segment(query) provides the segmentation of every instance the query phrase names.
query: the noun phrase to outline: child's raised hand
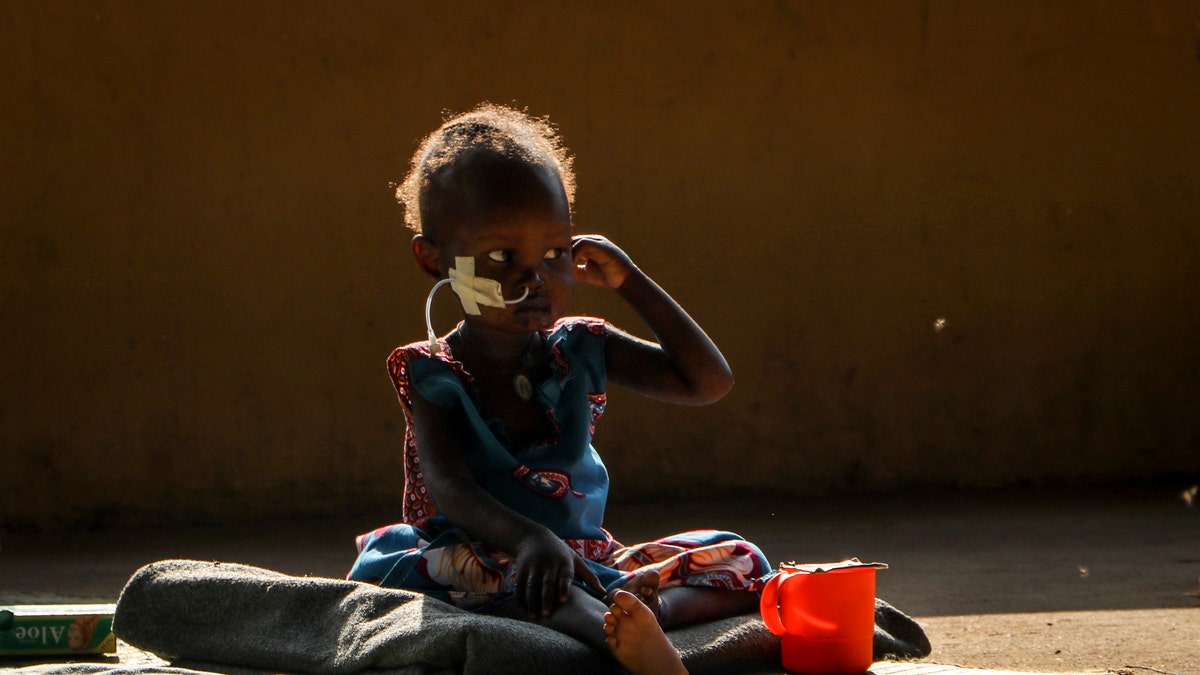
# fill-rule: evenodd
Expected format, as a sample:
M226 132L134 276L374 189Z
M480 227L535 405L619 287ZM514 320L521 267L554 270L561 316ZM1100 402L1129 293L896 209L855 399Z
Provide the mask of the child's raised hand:
M605 287L614 290L618 289L636 268L629 256L615 244L601 235L577 235L573 237L572 254L575 267L575 276L577 281Z

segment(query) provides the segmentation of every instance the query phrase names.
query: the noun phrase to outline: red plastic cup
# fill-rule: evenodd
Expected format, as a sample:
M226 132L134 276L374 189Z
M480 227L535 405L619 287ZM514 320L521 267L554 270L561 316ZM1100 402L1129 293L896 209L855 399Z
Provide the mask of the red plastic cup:
M782 665L789 672L810 675L846 675L868 671L873 661L872 645L874 632L875 565L861 565L822 569L815 566L796 567L782 566L780 572L771 578L764 588L760 603L761 614L769 630L782 637Z

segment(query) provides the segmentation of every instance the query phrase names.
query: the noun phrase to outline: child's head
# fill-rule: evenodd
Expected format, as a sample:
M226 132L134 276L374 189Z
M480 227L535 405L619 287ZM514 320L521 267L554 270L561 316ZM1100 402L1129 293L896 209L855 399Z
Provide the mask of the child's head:
M571 159L552 125L547 121L507 107L484 103L470 111L453 117L424 139L412 159L410 172L396 190L396 198L404 206L406 225L416 233L436 236L437 230L472 204L463 204L464 196L474 196L475 208L490 208L510 194L515 180L521 183L521 175L511 176L506 185L479 178L498 173L493 168L504 166L521 174L540 174L555 186L559 186L568 211L573 203L575 183Z
M467 274L499 284L499 298L482 298L483 309L464 303L467 323L518 333L547 328L568 309L574 286L574 274L571 211L574 183L570 160L549 123L508 108L485 104L470 112L450 119L424 140L413 159L411 172L396 193L405 207L407 224L414 230L413 251L418 267L433 278L444 279L454 271L461 281Z

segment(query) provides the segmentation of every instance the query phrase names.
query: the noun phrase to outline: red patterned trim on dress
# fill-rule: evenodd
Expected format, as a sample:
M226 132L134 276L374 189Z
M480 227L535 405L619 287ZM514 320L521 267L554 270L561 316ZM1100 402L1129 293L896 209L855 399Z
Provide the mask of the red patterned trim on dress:
M585 559L603 563L611 557L613 552L621 548L621 544L613 539L612 535L603 529L606 539L563 539L564 543L575 553Z
M597 423L605 411L607 397L606 392L602 391L588 394L588 399L591 406L591 417L589 425L589 436L594 437Z
M430 358L442 361L451 367L465 385L472 385L473 377L466 371L461 363L452 358L449 345L445 339L439 339L440 350L437 354L430 353L428 343L423 341L402 346L395 349L389 356L387 362L389 373L401 403L406 408L411 406L410 381L408 375L408 363L414 358Z
M604 337L607 333L607 322L603 319L595 317L588 317L576 317L578 320L577 325L581 325L589 332L595 335Z
M436 354L430 354L427 342L414 343L396 348L388 357L387 367L403 411L406 426L403 451L404 481L402 504L402 521L424 529L428 520L439 513L425 487L419 459L411 409L411 387L408 372L409 362L415 358L434 358L447 363L467 387L474 380L458 362L450 358L449 344L442 338L440 342L441 350Z
M513 477L524 486L539 495L558 500L564 499L568 493L577 498L582 498L586 496L570 487L570 474L562 471L546 469L534 470L525 465L518 465L512 472Z

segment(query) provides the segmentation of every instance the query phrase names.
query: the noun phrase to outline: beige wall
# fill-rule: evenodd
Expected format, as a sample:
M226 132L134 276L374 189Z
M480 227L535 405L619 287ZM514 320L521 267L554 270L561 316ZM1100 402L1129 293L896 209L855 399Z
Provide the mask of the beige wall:
M987 2L429 3L9 2L0 7L3 175L0 184L0 518L10 527L320 514L374 508L384 517L398 516L402 420L382 364L391 346L420 337L426 283L414 270L388 183L401 178L416 140L450 110L485 100L520 103L558 123L577 157L580 185L576 227L610 235L696 315L722 345L739 378L734 394L709 409L678 409L615 392L598 440L622 496L687 493L707 487L820 493L832 490L1110 480L1200 471L1197 239L1200 235L1200 4L1193 1L1045 2ZM593 289L583 289L575 307L637 327L629 312ZM452 304L439 301L439 327L451 327Z

